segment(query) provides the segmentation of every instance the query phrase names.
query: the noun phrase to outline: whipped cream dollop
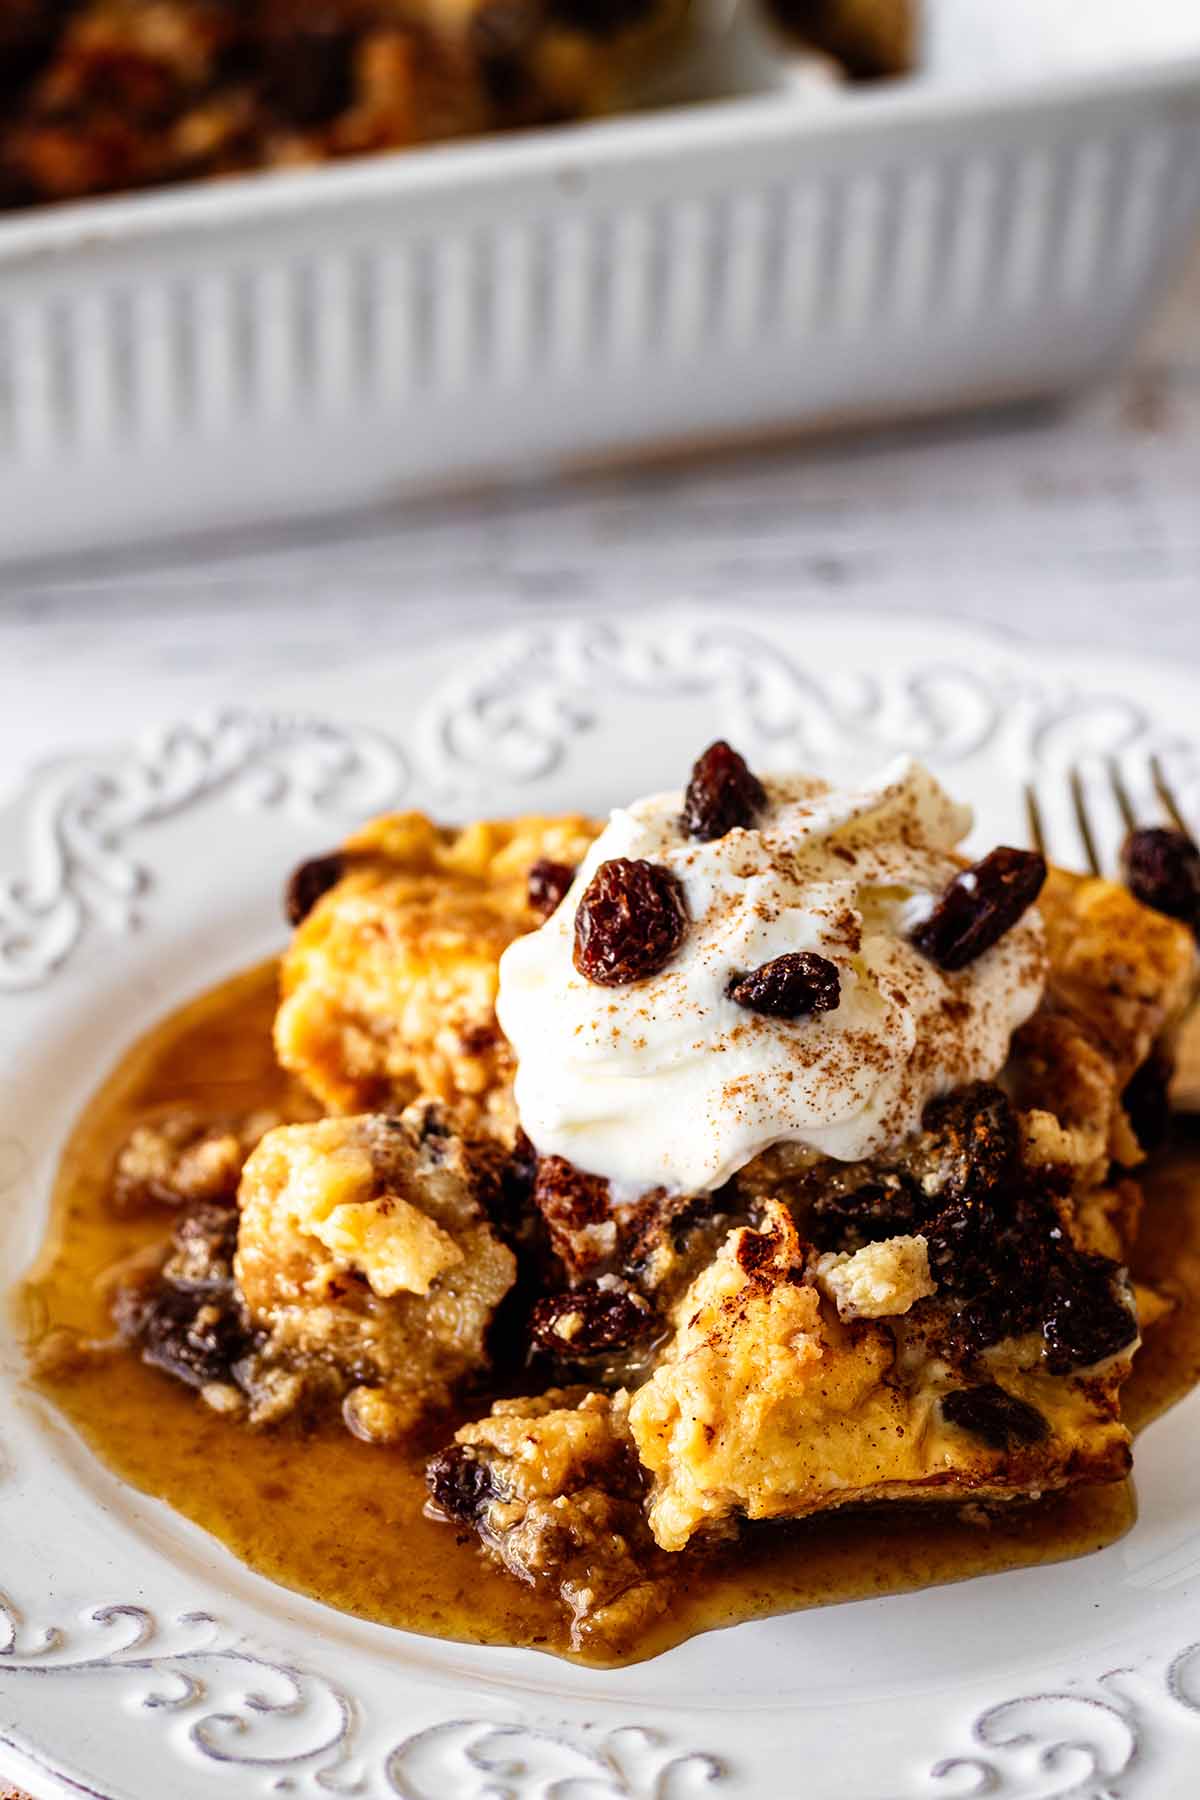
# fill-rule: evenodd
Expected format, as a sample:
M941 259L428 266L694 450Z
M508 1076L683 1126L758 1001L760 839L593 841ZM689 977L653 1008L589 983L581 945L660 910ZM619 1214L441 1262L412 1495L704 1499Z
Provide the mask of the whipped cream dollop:
M557 1154L625 1191L711 1191L768 1146L786 1141L846 1162L877 1154L912 1135L930 1098L970 1081L994 1077L1007 1058L1011 1035L1038 1005L1045 979L1044 933L1035 907L968 968L949 974L917 951L908 938L964 863L954 851L973 821L920 763L901 757L861 788L842 790L809 776L764 777L768 802L753 824L707 843L690 840L681 824L681 794L655 795L613 812L558 909L542 928L512 943L501 958L498 1017L517 1058L515 1093L521 1123L540 1154ZM652 860L670 869L684 890L689 924L679 949L657 975L621 987L597 987L577 971L572 960L575 908L599 864L616 857ZM758 1015L728 997L730 978L795 950L814 952L837 965L841 999L837 1009L790 1020Z

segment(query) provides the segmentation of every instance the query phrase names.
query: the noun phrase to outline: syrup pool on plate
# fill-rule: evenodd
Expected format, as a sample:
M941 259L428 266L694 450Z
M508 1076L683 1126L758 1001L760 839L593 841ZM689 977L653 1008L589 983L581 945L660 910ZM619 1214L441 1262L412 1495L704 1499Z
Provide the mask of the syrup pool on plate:
M125 1349L81 1359L48 1354L67 1334L110 1338L105 1276L164 1235L161 1212L117 1216L106 1201L112 1158L136 1122L166 1105L186 1104L214 1116L297 1102L271 1048L277 970L271 962L236 976L168 1016L120 1059L79 1120L63 1154L47 1241L22 1296L37 1383L110 1470L207 1529L253 1570L342 1611L430 1636L569 1652L560 1605L504 1574L480 1554L475 1536L425 1518L425 1460L447 1436L443 1419L430 1437L398 1448L364 1445L335 1423L252 1434ZM794 1525L751 1528L730 1548L678 1555L672 1607L626 1660L635 1661L717 1625L1083 1555L1121 1537L1137 1516L1132 1482L1072 1492L975 1522L954 1509L930 1508L835 1514ZM1135 1274L1170 1291L1179 1304L1149 1335L1123 1393L1124 1416L1136 1432L1191 1388L1200 1376L1200 1140L1180 1142L1150 1175Z

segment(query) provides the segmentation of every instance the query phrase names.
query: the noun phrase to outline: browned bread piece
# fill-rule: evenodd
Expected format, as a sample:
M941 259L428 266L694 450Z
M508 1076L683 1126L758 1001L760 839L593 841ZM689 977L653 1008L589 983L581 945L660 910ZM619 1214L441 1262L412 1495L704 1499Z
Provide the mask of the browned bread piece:
M315 868L324 873L301 898L307 903L325 878L331 883L303 918L282 964L276 1046L280 1061L331 1109L345 1111L406 1104L420 1094L454 1102L470 1113L511 1131L512 1058L494 1017L500 955L512 939L542 923L527 893L530 868L545 860L573 868L600 828L580 814L477 823L460 830L435 825L423 814L409 811L375 820Z
M281 1127L264 1136L243 1170L235 1275L251 1329L262 1335L246 1379L253 1417L263 1423L292 1409L304 1396L307 1375L314 1370L346 1392L347 1421L359 1436L380 1440L402 1436L426 1411L446 1403L457 1381L486 1366L486 1334L494 1312L515 1281L516 1259L491 1228L485 1205L493 1164L477 1160L436 1108L424 1104L399 1117L372 1115Z
M1197 957L1196 942L1187 926L1137 901L1124 886L1108 880L1052 869L1038 902L1046 925L1050 969L1047 1002L1082 1023L1111 1065L1122 1089L1161 1039L1170 1044L1195 996Z
M499 129L535 125L607 111L623 103L629 82L656 63L685 28L690 0L319 0L34 0L6 0L0 11L0 205L27 205L206 178L254 169L304 165Z
M486 1550L520 1581L552 1589L570 1616L572 1648L627 1649L670 1601L667 1560L653 1543L643 1510L644 1476L628 1433L625 1399L577 1388L550 1390L535 1398L498 1401L486 1418L460 1429L453 1444L430 1462L429 1481L434 1503L448 1519L475 1527Z
M802 1517L834 1507L877 1501L1006 1500L1074 1484L1120 1479L1130 1466L1129 1438L1119 1419L1118 1388L1129 1367L1136 1334L1131 1320L1125 1347L1085 1370L1054 1372L1047 1365L1040 1333L1003 1340L956 1364L944 1353L942 1312L924 1284L896 1256L896 1243L867 1245L850 1259L878 1265L855 1281L804 1246L785 1208L771 1202L759 1230L736 1231L679 1304L675 1336L658 1370L631 1400L630 1425L641 1459L655 1479L648 1516L658 1544L672 1551L734 1518Z

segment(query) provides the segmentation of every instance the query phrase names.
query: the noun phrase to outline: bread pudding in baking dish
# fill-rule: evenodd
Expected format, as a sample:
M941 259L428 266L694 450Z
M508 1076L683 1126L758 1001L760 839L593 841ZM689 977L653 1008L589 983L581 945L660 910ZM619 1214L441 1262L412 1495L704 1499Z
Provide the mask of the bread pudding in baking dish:
M532 1595L555 1631L509 1625L507 1637L610 1659L640 1654L711 1568L722 1571L836 1517L873 1542L914 1518L986 1537L1070 1494L1123 1483L1132 1460L1121 1396L1141 1347L1187 1300L1137 1264L1143 1169L1165 1130L1172 1057L1197 987L1200 857L1182 836L1130 860L1131 886L1047 868L1037 852L1002 846L972 862L959 849L971 820L922 766L903 758L857 789L802 775L761 776L723 741L700 756L683 791L642 799L601 823L576 815L443 827L414 812L382 818L294 872L285 899L294 934L280 964L269 1081L242 1112L196 1100L222 1084L193 1070L173 1103L169 1057L92 1197L128 1234L104 1290L115 1336L46 1317L38 1358L56 1392L122 1367L236 1445L270 1444L274 1469L315 1467L340 1442L376 1493L403 1467L425 1485L421 1531L488 1572L489 1592Z
M310 0L6 0L0 11L0 209L201 180L257 169L298 167L491 132L562 122L630 108L648 81L670 69L696 32L694 0ZM836 74L855 80L897 74L910 67L914 49L916 0L779 0L770 7L783 30Z

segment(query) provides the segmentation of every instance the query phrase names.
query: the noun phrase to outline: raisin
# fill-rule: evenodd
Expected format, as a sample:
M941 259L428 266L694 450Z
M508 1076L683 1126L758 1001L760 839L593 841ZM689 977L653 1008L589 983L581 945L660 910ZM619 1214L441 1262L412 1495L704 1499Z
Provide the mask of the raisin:
M728 995L740 1006L761 1015L789 1019L836 1010L840 1003L840 975L837 966L826 958L811 952L793 952L774 958L748 973L732 976L727 989Z
M1138 1068L1127 1084L1122 1095L1122 1103L1142 1152L1150 1153L1163 1145L1169 1134L1172 1112L1169 1089L1173 1073L1172 1061L1160 1050L1155 1050Z
M639 1297L617 1287L603 1287L592 1280L561 1293L544 1296L533 1307L529 1324L532 1344L561 1360L573 1361L628 1346L645 1334L653 1318L649 1308Z
M719 839L736 827L749 827L767 803L767 792L740 755L725 740L717 740L706 749L693 766L685 794L681 825L690 837L703 841Z
M498 1491L489 1466L478 1458L468 1446L452 1445L431 1458L426 1468L426 1483L436 1508L450 1518L475 1526Z
M65 0L5 0L5 6L0 11L0 52L6 59L18 54L29 44L50 45L62 22L61 16L65 10Z
M531 1197L538 1170L538 1156L533 1144L523 1129L518 1128L509 1159L505 1180L514 1199L519 1199L522 1205Z
M0 96L16 95L19 89L34 76L50 57L66 11L66 0L6 0L0 10Z
M965 968L992 947L1010 930L1036 899L1046 879L1046 862L1039 853L1001 846L954 878L945 890L928 919L912 933L912 943L923 955L951 973Z
M948 1212L927 1227L931 1266L942 1283L967 1297L948 1329L948 1355L967 1358L1003 1338L1039 1331L1045 1339L1045 1363L1055 1376L1102 1361L1133 1341L1138 1325L1126 1301L1119 1266L1105 1257L1072 1248L1049 1186L1024 1185L1007 1211L959 1243L948 1230Z
M40 197L38 189L25 171L12 165L8 158L11 148L6 153L6 147L0 142L0 211L23 208L37 203ZM0 65L0 107L5 102L2 67Z
M1123 845L1121 861L1125 880L1133 896L1146 905L1183 922L1200 937L1200 849L1189 835L1177 829L1147 828L1131 832Z
M557 22L572 29L595 36L606 37L627 29L641 21L651 10L652 0L549 0L549 15Z
M198 1389L212 1382L233 1382L235 1365L253 1349L253 1336L247 1328L241 1309L231 1292L210 1293L162 1282L143 1290L124 1290L114 1309L118 1329L126 1339L140 1346L143 1361Z
M1061 1374L1076 1368L1092 1366L1128 1346L1138 1335L1137 1321L1124 1292L1119 1266L1108 1258L1096 1254L1072 1250L1063 1255L1050 1280L1044 1329L1046 1344L1046 1365L1052 1373Z
M923 1119L931 1214L922 1228L927 1239L931 1272L942 1289L968 1296L989 1285L1013 1247L1008 1236L1018 1220L1020 1176L1018 1122L1004 1093L992 1084L977 1082L930 1102Z
M505 1241L512 1244L527 1237L533 1214L531 1204L538 1159L530 1139L519 1129L511 1152L498 1143L473 1145L471 1166L478 1198L494 1227Z
M950 1337L954 1355L969 1356L999 1340L1043 1329L1047 1305L1046 1296L1052 1273L1066 1246L1066 1237L1050 1186L1034 1186L1025 1172L1015 1188L998 1191L992 1202L962 1201L952 1203L924 1227L931 1269L940 1287L965 1298L952 1323Z
M916 1183L906 1176L889 1173L848 1192L829 1191L818 1194L810 1210L809 1233L818 1249L860 1248L865 1244L921 1230L927 1203Z
M993 1449L1006 1450L1015 1445L1032 1445L1045 1439L1049 1429L1045 1417L1034 1406L991 1382L947 1392L941 1403L943 1416L952 1424L977 1436Z
M468 45L478 62L481 80L491 102L501 109L515 108L527 97L531 84L530 55L537 29L537 15L529 0L485 0L471 16L468 30Z
M1007 1295L994 1288L977 1294L958 1309L949 1323L946 1342L946 1354L951 1361L971 1359L985 1349L1007 1338L1020 1336L1041 1326L1036 1303L1030 1305L1026 1296Z
M336 7L307 0L265 0L259 38L264 97L289 123L303 129L321 125L347 109L354 98L354 62L357 38Z
M548 859L541 859L533 864L529 870L527 881L527 900L530 908L546 919L553 914L568 891L574 878L575 869L570 865Z
M942 1288L968 1297L990 1284L999 1262L1018 1263L1018 1243L1026 1246L1057 1225L1057 1214L1030 1199L1020 1162L1018 1121L1004 1093L992 1084L977 1082L932 1101L926 1109L915 1169L884 1172L855 1188L839 1187L835 1179L818 1191L812 1203L808 1229L819 1248L859 1248L866 1243L917 1232L927 1237L931 1267Z
M930 1271L939 1288L947 1292L970 1294L987 1285L991 1277L995 1246L993 1223L989 1209L969 1201L958 1201L944 1208L924 1227Z
M299 926L326 892L336 885L345 872L345 861L340 852L333 852L307 861L299 865L292 874L286 886L284 908L287 921L294 927Z
M102 138L106 118L131 133L167 123L181 99L180 76L168 60L148 46L95 43L63 50L55 63L51 83L57 90L55 112L68 122L81 109L92 109L91 123Z
M1019 1127L1011 1105L1001 1088L981 1080L933 1100L926 1108L921 1125L932 1141L930 1147L934 1159L939 1197L950 1202L989 1196L1015 1172L1019 1157Z
M650 861L619 858L601 863L581 898L575 917L574 967L589 981L600 986L625 986L653 975L666 964L678 948L686 932L687 914L682 887L668 868Z

